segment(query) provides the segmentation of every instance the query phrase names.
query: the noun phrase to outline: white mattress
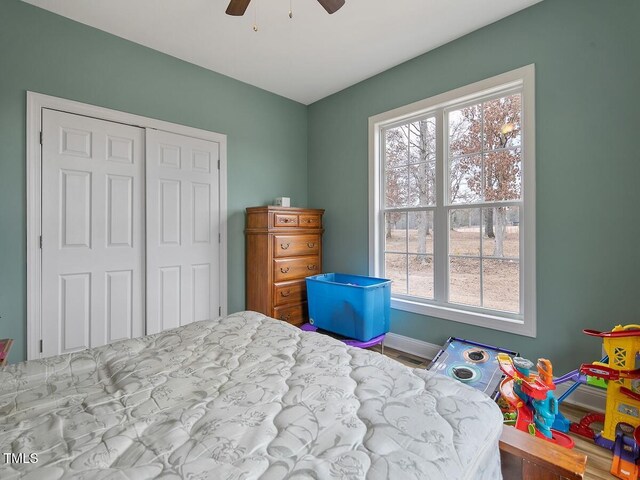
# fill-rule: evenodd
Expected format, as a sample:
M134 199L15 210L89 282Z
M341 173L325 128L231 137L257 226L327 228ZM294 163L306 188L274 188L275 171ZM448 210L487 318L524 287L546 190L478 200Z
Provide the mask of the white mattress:
M37 453L37 463L7 463L0 455L0 478L75 479L139 479L160 477L164 479L279 479L283 478L356 479L501 479L498 443L503 417L494 402L478 391L441 375L419 369L411 369L374 352L352 348L323 335L304 331L253 312L243 312L217 320L196 323L157 335L119 342L100 348L0 368L0 453Z

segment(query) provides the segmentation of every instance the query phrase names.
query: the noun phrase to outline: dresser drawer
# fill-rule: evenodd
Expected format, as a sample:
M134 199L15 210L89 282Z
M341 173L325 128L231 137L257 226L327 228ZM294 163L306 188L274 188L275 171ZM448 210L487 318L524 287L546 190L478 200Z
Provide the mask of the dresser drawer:
M320 235L316 234L310 235L274 235L274 257L287 257L305 255L317 255L320 250Z
M274 306L278 306L282 305L302 302L306 300L306 280L298 280L294 281L274 284L273 291L273 302Z
M298 326L306 322L307 318L307 303L306 302L299 304L290 306L278 307L273 308L273 318L285 321L293 325Z
M298 215L292 214L274 213L274 227L298 227Z
M299 227L316 228L321 228L321 216L317 214L300 214L299 217Z
M273 283L304 278L308 276L315 275L320 273L320 264L318 255L313 256L282 259L273 259Z

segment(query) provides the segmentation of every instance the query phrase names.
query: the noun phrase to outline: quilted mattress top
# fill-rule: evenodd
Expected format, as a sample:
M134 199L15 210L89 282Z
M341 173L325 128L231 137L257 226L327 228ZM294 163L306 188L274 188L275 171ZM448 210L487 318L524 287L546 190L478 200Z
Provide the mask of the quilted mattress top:
M327 336L301 330L254 312L243 312L215 320L198 322L156 335L118 342L104 347L13 365L0 370L0 453L36 454L38 462L12 462L0 457L0 478L143 479L147 478L232 479L328 478L351 479L500 479L498 442L503 420L495 403L481 392L439 374L406 367L375 352L349 347Z

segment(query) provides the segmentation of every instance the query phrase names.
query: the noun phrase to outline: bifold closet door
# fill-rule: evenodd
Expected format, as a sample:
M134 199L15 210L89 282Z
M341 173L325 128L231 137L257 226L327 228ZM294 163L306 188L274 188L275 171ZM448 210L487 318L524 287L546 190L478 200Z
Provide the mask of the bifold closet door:
M144 129L46 109L43 113L42 178L42 321L43 357L80 350L143 335L145 314L144 309Z
M220 252L219 233L219 143L212 142L151 129L146 130L146 203L147 247L146 252L147 274L147 335L197 321L218 317L219 299L219 256Z

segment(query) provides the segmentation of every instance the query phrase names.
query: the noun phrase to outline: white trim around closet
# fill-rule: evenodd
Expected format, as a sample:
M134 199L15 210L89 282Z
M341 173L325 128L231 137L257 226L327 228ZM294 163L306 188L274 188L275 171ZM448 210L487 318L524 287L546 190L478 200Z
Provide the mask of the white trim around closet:
M27 360L40 358L41 322L41 251L40 246L41 224L41 154L42 108L51 109L139 127L155 129L216 142L220 145L219 199L220 203L220 293L221 315L227 315L227 139L226 135L110 109L28 91L27 96L26 136L27 241Z

